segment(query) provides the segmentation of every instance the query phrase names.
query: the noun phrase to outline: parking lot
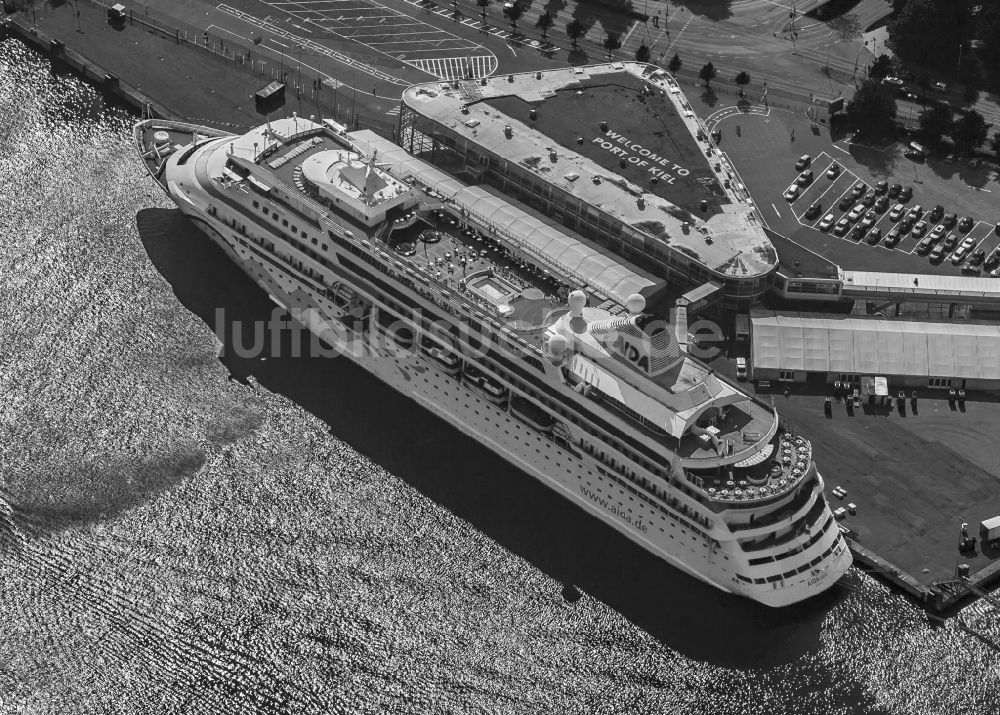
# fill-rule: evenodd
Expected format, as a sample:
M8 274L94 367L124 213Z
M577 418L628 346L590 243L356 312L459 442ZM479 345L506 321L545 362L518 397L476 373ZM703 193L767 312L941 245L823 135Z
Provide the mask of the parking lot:
M939 203L947 211L975 219L970 233L976 241L976 246L989 254L996 252L1000 237L988 233L1000 217L1000 169L991 161L974 168L966 162L949 163L935 156L916 164L903 156L905 146L895 142L872 147L856 143L831 140L828 128L810 125L805 115L773 109L767 116L727 111L726 107L708 103L700 96L691 101L704 116L717 119L712 128L721 132L720 148L735 168L736 180L748 188L768 228L805 250L846 270L913 274L960 275L960 268L949 261L934 262L914 251L918 239L907 238L890 250L883 246L884 237L874 248L865 241L836 236L832 231L818 231L818 224L828 212L838 220L850 209L837 210L838 200L859 180L867 189L882 181L913 186L914 196L906 205L920 204L927 211ZM813 156L815 182L793 202L786 201L783 194L798 175L794 164L803 153ZM894 224L886 215L896 202L892 201L887 210L879 215L877 225L885 236ZM834 160L844 168L832 187L824 172ZM818 200L823 204L822 213L809 221L802 216L812 201ZM952 229L960 239L967 235Z
M797 221L803 226L819 231L819 225L827 215L833 214L835 224L850 213L851 209L860 202L860 197L851 200L848 208L844 210L837 208L840 201L846 197L851 197L855 186L862 185L865 193L874 191L873 183L864 179L852 171L843 167L840 161L823 151L814 158L810 167L814 177L812 183L800 190L799 196L789 204ZM889 198L886 208L880 211L873 207L866 207L862 216L873 210L877 216L877 220L866 232L864 238L852 238L852 230L861 223L861 218L849 222L850 228L844 236L838 236L830 229L829 234L842 240L867 246L874 250L896 251L908 254L914 253L922 238L909 232L902 235L898 243L893 248L886 245L885 237L901 220L893 220L890 215L898 200ZM943 234L954 233L960 246L962 239L969 237L974 239L974 245L966 252L967 257L980 249L984 251L987 259L1000 248L1000 235L996 232L994 223L971 217L975 223L967 232L961 231L957 225ZM923 203L921 220L928 222L925 235L931 231L935 224L928 219L932 207ZM827 177L827 170L835 163L842 167L839 175L832 180ZM806 218L807 209L816 201L822 209L812 218ZM874 246L867 239L877 228L881 231L882 236ZM789 184L795 183L799 173L790 165ZM919 197L915 194L913 199L903 202L907 208L918 205ZM945 253L941 262L950 265L950 250ZM954 271L960 270L960 265L954 265ZM945 206L945 213L949 213L949 207Z
M493 52L477 42L444 29L431 22L445 24L452 20L452 9L437 8L432 13L414 8L423 17L419 18L371 0L260 0L275 10L293 18L300 30L307 32L320 31L360 43L375 51L443 79L487 76L496 71L499 62ZM477 24L479 19L461 18L461 25Z

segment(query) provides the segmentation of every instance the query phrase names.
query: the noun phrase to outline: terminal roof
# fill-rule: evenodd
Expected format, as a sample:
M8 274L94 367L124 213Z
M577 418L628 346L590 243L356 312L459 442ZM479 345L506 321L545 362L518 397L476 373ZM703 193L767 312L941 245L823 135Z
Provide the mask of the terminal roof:
M642 63L616 63L552 70L540 73L529 73L490 78L484 86L477 81L421 84L404 91L403 103L474 143L511 162L530 169L533 173L638 230L723 275L745 278L766 274L776 265L777 256L747 195L738 191L739 182L724 156L718 155L704 137L696 142L700 149L691 172L704 170L725 194L726 201L710 214L685 211L672 202L631 181L617 171L558 144L553 138L481 101L514 95L528 102L542 102L574 84L627 73L672 103L676 114L669 131L684 132L685 142L699 135L700 122L676 83L666 72ZM651 130L642 148L668 153L671 136L655 136Z
M902 321L830 314L823 315L755 310L751 312L752 332L752 360L754 368L831 373L871 375L944 377L1000 380L1000 324Z

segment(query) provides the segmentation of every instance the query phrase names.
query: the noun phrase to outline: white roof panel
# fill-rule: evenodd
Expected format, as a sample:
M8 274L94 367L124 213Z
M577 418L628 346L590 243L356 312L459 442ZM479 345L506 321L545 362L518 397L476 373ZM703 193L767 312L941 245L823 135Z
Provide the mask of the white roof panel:
M1000 380L1000 323L960 323L897 321L851 316L789 313L755 310L751 313L752 331L752 351L755 366L760 368L869 375L908 375L933 377Z

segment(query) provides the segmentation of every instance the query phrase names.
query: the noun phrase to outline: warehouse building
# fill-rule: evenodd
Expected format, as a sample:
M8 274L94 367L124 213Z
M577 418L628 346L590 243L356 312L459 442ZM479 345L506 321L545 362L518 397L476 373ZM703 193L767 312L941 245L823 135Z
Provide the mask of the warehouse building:
M751 375L754 380L823 383L843 382L856 383L866 377L884 377L890 388L917 387L948 389L994 390L1000 388L1000 323L918 322L832 314L816 314L754 310L751 314Z

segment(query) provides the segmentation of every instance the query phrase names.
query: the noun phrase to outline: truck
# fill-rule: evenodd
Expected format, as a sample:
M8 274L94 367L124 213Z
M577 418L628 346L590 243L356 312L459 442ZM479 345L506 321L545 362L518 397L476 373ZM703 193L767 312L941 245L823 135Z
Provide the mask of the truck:
M745 357L736 357L736 376L739 381L745 381L747 378L747 361Z
M986 543L1000 541L1000 516L995 516L980 523L980 543Z

